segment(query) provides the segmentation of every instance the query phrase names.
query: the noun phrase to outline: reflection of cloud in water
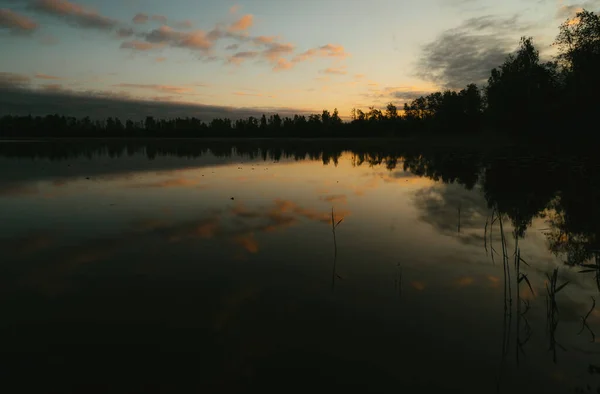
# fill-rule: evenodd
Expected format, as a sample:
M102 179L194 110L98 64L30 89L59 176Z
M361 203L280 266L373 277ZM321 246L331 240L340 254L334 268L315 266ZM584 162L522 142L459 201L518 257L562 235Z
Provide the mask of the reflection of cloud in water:
M259 249L259 245L255 238L254 233L249 234L241 235L234 237L234 243L240 246L249 253L254 254L258 253Z
M412 281L410 286L419 291L421 291L425 290L426 286L424 282L416 281Z
M23 183L7 183L3 184L0 184L0 197L12 197L27 196L34 195L38 193L38 188L31 184Z
M302 218L318 223L329 225L331 220L331 212L302 207L293 201L278 199L268 206L249 209L239 203L225 212L213 211L198 219L181 222L173 222L167 219L146 219L133 221L129 230L111 237L86 241L79 244L53 248L55 241L47 234L33 234L25 237L0 240L0 244L6 251L6 261L13 261L20 258L44 258L57 263L49 264L41 264L23 273L24 283L42 290L46 289L53 293L66 287L65 279L73 272L87 264L100 263L114 259L125 250L141 245L146 249L156 247L162 248L161 244L156 242L157 238L165 243L180 244L202 240L211 240L228 243L239 248L234 257L240 257L239 252L253 254L260 253L259 234L270 234L301 223ZM336 214L336 219L350 215L349 210L338 210ZM228 223L226 214L231 215ZM230 248L224 248L227 254Z
M324 196L320 197L320 199L326 202L333 203L347 204L347 196L343 194L340 195L332 195Z
M131 185L130 187L135 188L165 188L184 187L188 187L197 186L200 182L197 180L188 179L184 178L178 179L169 179L161 181L152 182L140 184Z
M483 245L483 232L486 218L489 212L485 199L475 191L468 191L459 185L449 184L436 184L430 187L418 190L415 194L414 203L420 214L419 219L430 224L444 234L458 234L458 211L460 207L460 216L461 242L469 244Z
M466 287L472 285L475 281L476 280L472 277L464 277L460 278L455 282L457 286L462 287Z

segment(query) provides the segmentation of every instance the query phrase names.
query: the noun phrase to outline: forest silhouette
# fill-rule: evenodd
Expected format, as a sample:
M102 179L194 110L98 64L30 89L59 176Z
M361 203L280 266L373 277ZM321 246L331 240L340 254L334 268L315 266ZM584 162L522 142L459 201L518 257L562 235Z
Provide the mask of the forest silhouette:
M336 108L333 112L326 110L319 114L284 117L274 115L241 119L216 118L207 123L197 118L156 119L148 115L144 121L123 120L116 118L95 121L88 117L77 119L56 114L43 117L5 115L0 120L0 138L62 137L229 138L257 137L272 138L316 138L399 137L431 133L472 135L483 130L495 130L509 134L537 139L541 136L560 135L568 128L570 137L595 137L592 126L597 123L595 112L600 106L600 72L600 18L597 14L584 10L562 24L554 44L558 52L553 61L543 63L531 38L523 37L516 52L508 56L503 64L492 70L487 85L480 87L472 83L460 91L445 90L417 98L400 109L390 102L384 110L372 106L367 110L353 109L350 122L343 122Z

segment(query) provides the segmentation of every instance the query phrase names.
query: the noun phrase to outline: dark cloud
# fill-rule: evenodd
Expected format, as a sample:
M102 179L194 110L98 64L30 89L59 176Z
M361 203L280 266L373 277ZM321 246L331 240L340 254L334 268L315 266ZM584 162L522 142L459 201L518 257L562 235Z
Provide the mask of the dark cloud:
M117 33L118 37L123 38L125 38L130 37L134 35L134 30L130 28L119 28L117 31Z
M0 9L0 29L8 29L11 33L16 34L27 34L37 30L38 26L36 22L29 18L23 15L17 13L8 9Z
M425 45L422 49L422 55L417 64L418 71L417 76L451 89L461 88L470 83L484 83L489 76L491 69L503 63L507 55L513 50L518 39L530 26L520 22L518 17L500 18L488 15L466 20L458 27L445 31L438 36L436 40Z
M46 14L62 18L70 24L84 28L89 28L105 30L111 30L118 26L118 21L99 14L98 12L91 10L77 4L64 0L35 0L30 6L31 9Z
M141 13L137 13L132 20L133 23L138 24L143 24L147 22L149 18L148 15Z
M0 89L13 88L24 87L28 85L32 80L27 76L20 74L4 72L0 72Z
M30 78L21 75L5 73L0 73L0 113L4 114L41 116L55 113L67 116L83 117L88 116L95 119L103 119L109 117L117 117L124 119L140 120L148 116L159 118L195 117L205 121L209 121L215 118L226 117L233 119L243 118L251 116L259 117L263 114L279 113L283 116L290 116L297 113L302 114L309 111L299 109L287 108L258 107L240 108L173 102L147 101L135 98L129 94L120 92L97 92L93 91L79 92L61 89L41 90L35 90L26 88Z

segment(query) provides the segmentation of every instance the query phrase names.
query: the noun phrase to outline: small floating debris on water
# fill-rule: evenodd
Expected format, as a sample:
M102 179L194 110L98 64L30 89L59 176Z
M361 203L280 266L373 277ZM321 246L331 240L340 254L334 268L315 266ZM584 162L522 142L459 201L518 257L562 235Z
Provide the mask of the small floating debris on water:
M90 177L86 177L86 180L90 180Z
M231 200L234 200L234 197L231 197Z

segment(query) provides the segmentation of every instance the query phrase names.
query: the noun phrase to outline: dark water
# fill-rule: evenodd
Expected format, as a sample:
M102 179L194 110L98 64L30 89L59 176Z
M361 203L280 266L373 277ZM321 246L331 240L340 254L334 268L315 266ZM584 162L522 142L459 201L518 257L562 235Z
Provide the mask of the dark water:
M1 383L13 392L296 392L357 389L366 392L563 393L600 391L600 310L591 306L598 295L599 169L595 158L511 150L499 152L447 152L378 144L270 143L213 143L93 144L18 142L0 144L0 336L2 356ZM550 279L557 268L554 290ZM332 232L332 209L337 228Z

